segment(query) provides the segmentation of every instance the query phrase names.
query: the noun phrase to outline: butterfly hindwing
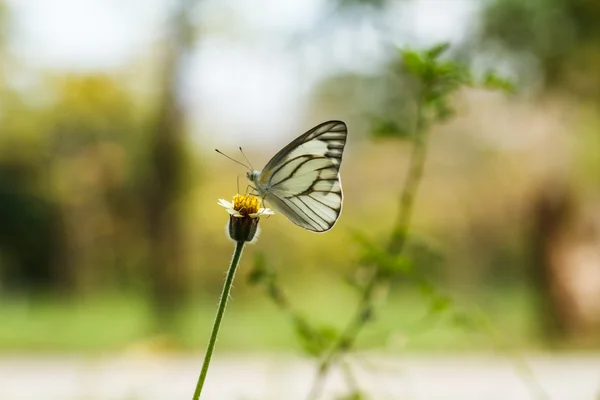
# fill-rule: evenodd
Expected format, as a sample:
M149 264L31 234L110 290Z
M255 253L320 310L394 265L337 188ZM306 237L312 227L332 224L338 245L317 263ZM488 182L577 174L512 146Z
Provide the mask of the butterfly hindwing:
M309 155L295 158L287 164L294 167L285 179L274 182L280 174L273 174L273 184L270 188L269 196L266 200L272 203L275 197L278 204L283 203L285 207L275 207L293 222L307 229L317 232L323 232L332 228L341 213L343 194L337 168L330 159L321 156ZM302 159L301 163L296 162L296 159Z

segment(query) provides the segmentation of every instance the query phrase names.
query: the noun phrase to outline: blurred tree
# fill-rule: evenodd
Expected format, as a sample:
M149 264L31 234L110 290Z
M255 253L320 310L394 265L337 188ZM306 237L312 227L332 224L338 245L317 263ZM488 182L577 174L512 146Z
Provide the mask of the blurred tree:
M140 246L138 237L135 233L136 201L131 185L130 169L134 160L131 154L140 131L132 105L131 96L118 80L105 75L69 75L50 78L46 94L52 93L56 99L48 108L43 110L35 127L40 132L33 135L29 146L41 146L44 152L42 160L38 160L40 167L45 169L46 190L49 196L54 196L63 207L65 224L68 232L69 258L64 264L65 276L71 283L73 290L82 291L110 283L123 274L133 249ZM30 109L30 117L37 114Z
M0 281L10 292L34 293L39 291L56 290L61 291L65 289L65 281L62 268L66 253L65 233L59 206L45 197L38 184L40 169L34 160L17 157L0 159Z
M594 105L597 120L600 107L600 3L596 0L542 0L530 1L508 0L493 0L484 7L478 40L484 53L495 58L510 59L527 83L538 84L542 92L553 91L568 95L577 101ZM593 304L600 295L600 286L591 284L600 275L587 272L582 273L584 264L575 258L581 249L590 247L589 235L574 234L575 226L598 225L578 210L587 207L588 200L582 200L566 177L556 178L556 171L552 171L554 175L545 182L532 197L534 283L537 287L544 321L544 334L552 338L577 335L591 329L600 319L600 311L594 309ZM572 132L579 135L588 155L575 157L576 162L589 157L597 159L598 146L589 146L590 141L585 140L585 132ZM597 169L591 185L598 187ZM597 313L592 319L585 315ZM596 209L600 210L600 204L595 204ZM600 271L596 260L596 271ZM597 137L597 131L590 134Z
M65 293L84 292L101 287L111 287L116 283L133 283L138 261L144 249L144 233L141 229L140 196L133 172L141 136L139 118L133 108L131 95L118 79L100 74L84 75L44 75L39 78L41 87L28 91L5 91L2 95L0 149L0 189L3 205L1 226L6 262L13 272L18 270L20 286L28 288L34 286L55 289ZM8 277L8 284L17 280ZM47 263L39 266L38 259Z
M534 282L538 291L542 311L543 331L544 335L552 339L568 338L579 342L599 345L597 332L600 328L600 207L596 206L586 210L577 204L577 199L572 189L566 184L553 183L540 186L533 207L533 220Z
M544 89L558 89L600 102L600 23L600 3L595 0L542 0L530 1L508 0L493 0L486 5L482 13L482 20L479 38L484 53L503 57L509 56L521 71L529 71L528 77L540 80Z
M13 123L18 110L22 110L20 96L7 86L6 73L8 62L7 42L9 38L9 14L4 2L0 0L0 238L0 283L6 290L31 293L42 290L63 290L65 281L61 269L66 253L65 233L59 205L45 194L42 182L43 170L39 162L39 151L21 151L23 145L28 139L27 135L19 135Z
M5 82L5 43L8 29L7 24L8 19L7 16L6 8L3 1L0 0L0 101L4 90Z
M542 328L545 335L554 338L559 338L568 333L569 326L568 319L568 313L560 304L567 296L560 281L562 280L561 266L556 264L553 255L554 250L557 246L573 221L574 215L574 201L572 191L566 186L558 188L553 185L544 185L537 193L538 199L534 202L533 213L534 228L533 235L533 254L535 264L533 281L539 294L540 308L544 311L541 316L542 322Z
M168 328L175 313L180 307L186 296L187 280L181 254L181 243L180 216L176 204L183 188L185 154L184 148L185 119L182 110L179 86L182 82L182 73L185 61L194 39L194 31L190 18L198 0L179 0L169 22L167 36L164 42L164 57L160 71L158 99L153 124L150 130L148 172L145 190L145 205L147 233L150 240L149 269L158 330Z

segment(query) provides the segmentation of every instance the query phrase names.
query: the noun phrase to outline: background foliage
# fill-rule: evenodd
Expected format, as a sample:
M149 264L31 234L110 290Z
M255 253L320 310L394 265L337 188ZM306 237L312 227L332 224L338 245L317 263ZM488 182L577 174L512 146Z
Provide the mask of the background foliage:
M336 229L326 235L312 235L295 228L280 215L263 221L261 242L247 252L265 255L300 312L337 327L347 319L357 294L338 280L353 274L356 260L382 250L367 246L395 232L397 195L403 186L412 147L426 130L429 143L422 187L413 209L411 243L405 250L412 266L436 289L463 303L477 302L499 329L523 346L597 346L599 319L599 222L598 182L600 54L597 2L580 0L492 1L484 4L464 38L436 48L408 36L389 20L407 15L407 1L329 1L315 24L292 31L282 26L275 51L293 56L301 71L324 71L314 85L302 88L301 118L266 140L248 128L244 145L252 162L258 165L293 137L324 119L344 119L351 128L342 172L345 192L344 214ZM227 218L215 203L236 193L239 167L213 154L213 143L230 154L238 147L222 132L200 121L186 96L186 78L197 47L217 39L233 48L246 32L208 12L203 2L183 1L168 8L155 41L115 68L79 69L38 65L18 51L18 24L13 7L0 2L0 320L0 350L120 350L166 333L164 347L202 347L231 248L222 230ZM428 289L398 275L390 280L390 300L358 342L392 349L490 347L489 337L473 336L455 325L428 323L432 306L419 293ZM234 349L285 349L296 345L292 328L258 288L243 283L239 279L228 319L247 334L243 340L224 325L220 345ZM415 130L415 76L430 86L422 101L423 128ZM514 80L520 90L511 96L487 88L515 89L489 71L494 69ZM253 31L244 42L251 48L271 41ZM352 28L343 46L336 42L336 33ZM249 276L252 263L246 260L239 273ZM373 62L356 62L374 49ZM314 58L311 44L324 43ZM375 37L364 46L361 37ZM342 46L350 56L339 55Z

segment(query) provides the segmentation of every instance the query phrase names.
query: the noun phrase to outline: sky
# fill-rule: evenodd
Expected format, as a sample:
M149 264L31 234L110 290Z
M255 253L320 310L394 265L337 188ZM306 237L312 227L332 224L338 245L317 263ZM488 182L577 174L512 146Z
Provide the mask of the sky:
M325 0L272 1L268 0L204 0L196 13L203 20L199 38L186 66L183 94L193 126L203 126L202 131L222 133L213 141L241 145L272 136L296 126L303 130L310 128L310 123L305 120L305 106L314 85L325 76L346 69L368 70L384 60L386 45L428 45L440 40L459 40L472 21L479 0L423 0L401 1L386 14L381 25L403 41L384 44L375 27L353 21L340 24L330 17L329 3ZM80 71L110 71L125 65L137 56L148 52L160 37L172 0L6 0L14 20L11 50L29 64L46 68ZM314 38L302 33L319 32Z

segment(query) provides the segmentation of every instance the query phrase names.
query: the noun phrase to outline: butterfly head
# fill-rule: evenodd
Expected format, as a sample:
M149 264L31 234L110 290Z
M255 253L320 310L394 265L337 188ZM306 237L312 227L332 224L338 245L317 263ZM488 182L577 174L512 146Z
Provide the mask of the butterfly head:
M246 173L247 179L252 182L257 182L259 178L260 174L260 171L251 170Z

